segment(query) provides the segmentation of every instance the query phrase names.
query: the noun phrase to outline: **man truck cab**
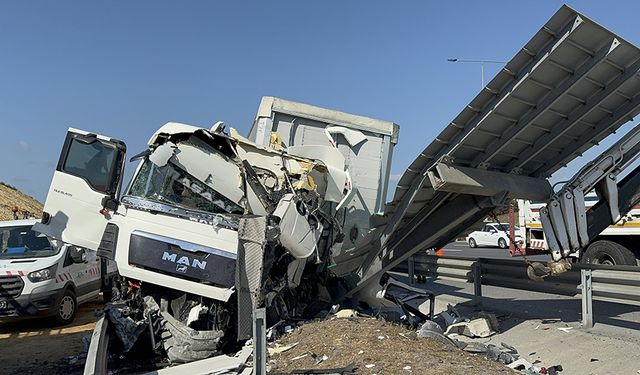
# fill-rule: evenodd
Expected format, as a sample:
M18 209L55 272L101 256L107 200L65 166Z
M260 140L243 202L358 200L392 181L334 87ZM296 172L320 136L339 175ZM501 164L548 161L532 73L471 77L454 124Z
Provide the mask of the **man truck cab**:
M95 252L73 246L63 245L57 241L48 239L45 235L33 231L32 227L37 221L33 220L0 221L0 319L29 316L52 316L60 324L69 324L74 320L78 305L97 297L100 290L100 264Z

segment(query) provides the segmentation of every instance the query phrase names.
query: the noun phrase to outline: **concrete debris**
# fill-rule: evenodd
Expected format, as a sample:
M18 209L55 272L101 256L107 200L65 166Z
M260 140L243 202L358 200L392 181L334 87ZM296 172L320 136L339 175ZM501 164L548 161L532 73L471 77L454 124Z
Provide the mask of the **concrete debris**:
M490 343L487 347L487 357L491 359L501 363L507 365L519 359L519 355L517 353L513 353L509 350L510 351L503 351L498 347Z
M490 324L488 320L484 318L479 318L466 322L462 322L453 324L448 326L445 334L447 335L454 334L452 333L463 335L472 338L479 337L483 338L491 336L496 333L491 328Z
M294 357L291 359L292 361L301 359L306 357L310 354L308 353L304 353L304 354Z
M313 357L315 361L315 365L317 365L328 359L328 356L323 354L324 355L318 355L312 352L308 353Z
M558 327L557 329L562 331L566 333L569 333L570 330L574 328L572 327Z
M276 354L282 353L291 349L295 347L298 343L297 342L289 345L281 346L278 344L274 347L267 348L268 353L270 356Z
M293 327L291 325L287 325L286 327L285 325L284 331L285 333L289 333L293 332Z
M283 331L283 329L284 321L281 320L266 330L266 337L268 342L274 341L280 337Z
M487 345L479 342L469 342L463 350L468 351L466 352L481 354L487 353L488 350Z
M493 331L498 332L500 331L500 323L498 318L496 314L482 311L478 315L478 317L483 318L488 320L490 326Z
M444 335L443 331L438 324L432 321L427 320L420 328L417 332L417 337L424 338L430 338L436 340L440 342L451 349L457 347L456 343L450 338Z
M371 368L375 367L375 364L368 364L364 366L367 368Z
M358 316L356 311L352 309L344 309L335 313L335 317L338 318L350 318Z
M523 370L528 369L532 367L532 364L525 359L521 358L509 364L508 365L509 368L516 370Z

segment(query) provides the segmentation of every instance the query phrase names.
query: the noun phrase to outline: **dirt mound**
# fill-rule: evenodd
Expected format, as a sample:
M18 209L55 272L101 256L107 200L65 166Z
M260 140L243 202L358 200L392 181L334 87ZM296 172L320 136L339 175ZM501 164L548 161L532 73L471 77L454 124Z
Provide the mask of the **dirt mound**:
M0 220L14 220L14 211L15 211L19 219L28 218L40 218L42 214L43 205L35 199L21 192L12 186L2 182L0 182Z
M274 354L268 359L273 373L288 373L294 370L305 369L316 369L339 368L354 364L358 374L420 374L431 375L514 374L512 370L496 362L444 345L437 341L425 338L418 338L415 332L401 326L373 318L338 318L304 324L277 341L280 347L297 343L296 346L284 352ZM328 358L317 365L314 357L324 357Z

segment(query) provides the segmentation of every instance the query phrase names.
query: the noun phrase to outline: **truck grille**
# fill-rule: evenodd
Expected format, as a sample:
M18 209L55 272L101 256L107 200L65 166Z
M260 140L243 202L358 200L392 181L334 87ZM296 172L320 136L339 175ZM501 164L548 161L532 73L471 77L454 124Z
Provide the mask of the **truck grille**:
M0 276L0 298L5 297L16 297L20 295L24 287L24 283L20 276Z

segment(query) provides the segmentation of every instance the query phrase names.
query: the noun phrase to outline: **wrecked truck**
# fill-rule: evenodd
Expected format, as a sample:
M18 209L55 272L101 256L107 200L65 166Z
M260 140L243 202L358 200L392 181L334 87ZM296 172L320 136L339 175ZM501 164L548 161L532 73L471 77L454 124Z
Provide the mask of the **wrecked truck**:
M141 336L156 350L165 352L170 362L190 362L236 348L238 343L251 337L253 308L265 306L270 325L282 319L305 319L318 315L351 288L348 278L361 266L365 254L357 251L370 232L369 217L383 212L393 147L397 142L399 125L265 96L247 139L219 122L209 129L178 123L166 123L150 137L147 149L131 158L138 163L130 184L122 189L126 149L123 141L76 129L68 131L46 201L42 220L34 229L59 240L97 251L100 257L117 262L119 278L104 279L105 293L112 301L105 310L125 353L132 350Z
M506 205L512 198L552 202L557 198L548 178L640 113L640 49L567 6L562 6L417 157L401 176L391 201L384 204L393 147L397 143L398 128L395 124L269 97L263 99L247 139L217 124L209 130L170 122L152 136L147 149L133 158L140 160L130 186L120 192L126 146L118 140L74 129L68 133L47 198L41 223L34 228L61 241L98 251L103 258L116 260L121 277L112 286L113 302L105 308L123 353L141 346L167 356L171 363L189 361L229 350L250 337L252 309L266 306L267 324L323 316L331 301L373 302L371 292L379 288L376 303L391 302L402 307L407 317L420 315L413 303L433 296L393 280L388 272L421 250L442 247L464 231ZM525 259L539 280L567 270L577 247L616 221L616 217L640 202L640 166L618 182L615 174L637 155L637 142L631 142L620 163L609 163L606 169L586 168L561 192L566 198L556 211L579 207L575 221L572 215L557 215L558 223L573 229L559 237L568 245L555 250L546 266L539 267ZM588 213L572 198L594 188L605 193Z

